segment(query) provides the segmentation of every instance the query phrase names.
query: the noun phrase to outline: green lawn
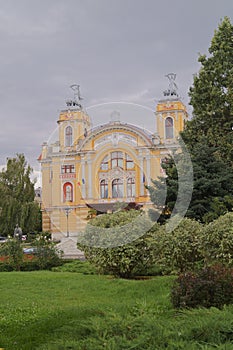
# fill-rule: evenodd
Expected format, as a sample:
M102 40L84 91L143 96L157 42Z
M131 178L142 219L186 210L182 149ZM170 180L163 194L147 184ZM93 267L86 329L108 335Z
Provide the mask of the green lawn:
M169 300L170 287L173 281L173 277L155 277L150 280L143 281L114 279L107 276L85 275L75 273L42 271L44 272L20 272L0 273L1 302L0 307L0 347L9 350L63 350L67 349L90 350L109 349L107 350L124 349L152 350L171 349L233 349L233 307L230 306L221 311L213 308L209 310L203 309L188 311L178 311L173 309Z

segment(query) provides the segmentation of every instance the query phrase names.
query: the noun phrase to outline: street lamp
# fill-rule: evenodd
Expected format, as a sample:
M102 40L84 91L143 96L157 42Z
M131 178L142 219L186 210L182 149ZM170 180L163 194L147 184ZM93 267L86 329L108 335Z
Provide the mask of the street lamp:
M68 207L64 208L64 209L67 220L67 235L65 236L69 237L69 224L68 223L69 219L69 215L72 210L72 208Z

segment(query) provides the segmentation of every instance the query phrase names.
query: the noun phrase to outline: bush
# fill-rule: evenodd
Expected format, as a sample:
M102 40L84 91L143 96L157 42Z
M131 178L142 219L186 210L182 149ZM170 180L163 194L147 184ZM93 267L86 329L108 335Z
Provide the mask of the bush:
M7 261L7 263L11 266L13 270L20 270L22 262L23 262L23 250L22 248L19 240L13 238L11 239L7 239L9 240L5 243L1 245L0 250L0 255L4 258L3 260Z
M166 226L162 226L160 230L156 234L156 238L153 249L154 249L155 263L160 265L164 272L171 271L175 272L180 271L184 271L194 269L202 263L203 258L199 250L199 242L201 231L202 226L197 222L191 219L185 218L179 224L174 230L170 232L166 232L165 227Z
M57 249L56 245L52 242L50 240L47 236L42 234L42 235L38 236L34 243L33 243L35 248L36 248L35 260L38 266L39 271L40 270L45 269L50 269L53 267L58 266L62 264L61 260L62 256L62 253Z
M117 277L126 278L132 278L140 271L150 266L152 262L152 258L150 244L151 234L147 232L151 226L151 221L142 212L134 210L128 211L120 211L113 214L105 214L95 218L87 226L82 239L80 238L81 243L78 243L78 248L84 251L85 257L97 268L98 272L106 274L112 274Z
M202 232L200 239L199 245L199 249L204 257L206 264L221 263L229 266L233 266L233 212L223 215L213 222L205 226Z
M214 307L221 308L225 305L233 303L233 269L225 267L222 265L214 265L202 269L197 272L187 272L179 275L179 276L175 281L171 293L171 299L173 306L177 308L188 307L192 308L199 307L207 307L205 308Z
M61 259L62 255L60 251L58 251L54 243L47 239L47 237L42 235L37 237L32 246L35 248L35 253L29 255L23 254L23 250L22 245L19 241L14 239L10 239L5 243L0 246L0 271L11 271L16 270L29 271L46 269L48 270L55 266L59 266L63 263Z
M13 266L7 261L1 261L0 264L0 272L10 272L14 270Z

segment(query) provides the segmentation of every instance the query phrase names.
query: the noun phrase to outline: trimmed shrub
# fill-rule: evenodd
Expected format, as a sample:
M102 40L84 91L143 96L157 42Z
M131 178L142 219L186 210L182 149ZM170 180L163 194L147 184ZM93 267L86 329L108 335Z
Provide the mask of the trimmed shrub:
M198 267L202 264L203 258L199 250L199 241L201 233L202 225L195 221L187 218L184 218L174 230L170 232L166 232L165 227L166 226L162 226L160 230L155 233L156 237L153 248L154 252L155 259L155 263L160 265L165 272L180 272L189 270Z
M233 213L231 212L218 218L218 219L204 227L200 239L199 245L199 249L204 258L206 264L220 263L229 266L233 266Z
M153 258L151 247L151 233L147 231L151 228L151 221L142 212L134 210L128 211L120 211L113 214L104 214L93 219L88 224L82 238L79 239L78 248L84 251L86 259L94 265L99 273L112 274L117 277L126 278L133 278L138 272L146 269L152 264ZM156 224L158 230L160 225Z
M225 305L233 303L233 268L228 268L222 265L214 265L202 269L197 272L186 272L182 274L175 280L171 293L171 300L174 307L179 308L186 308L205 307L207 308L212 307L221 308Z

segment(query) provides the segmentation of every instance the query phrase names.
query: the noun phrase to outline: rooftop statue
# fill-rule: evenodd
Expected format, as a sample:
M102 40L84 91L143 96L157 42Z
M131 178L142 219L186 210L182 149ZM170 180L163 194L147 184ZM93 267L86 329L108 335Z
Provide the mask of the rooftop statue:
M171 97L178 97L178 88L175 82L176 76L176 74L174 73L170 73L165 76L169 79L169 84L168 89L163 92L164 96Z
M82 109L81 100L83 100L83 99L80 94L80 85L74 84L69 87L74 91L74 98L72 99L70 99L66 101L67 107L79 107L77 108Z

